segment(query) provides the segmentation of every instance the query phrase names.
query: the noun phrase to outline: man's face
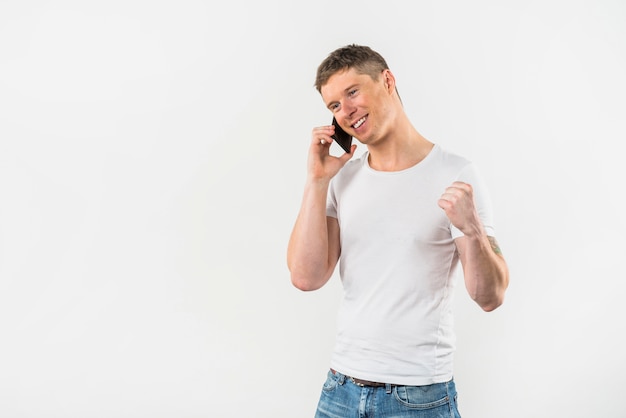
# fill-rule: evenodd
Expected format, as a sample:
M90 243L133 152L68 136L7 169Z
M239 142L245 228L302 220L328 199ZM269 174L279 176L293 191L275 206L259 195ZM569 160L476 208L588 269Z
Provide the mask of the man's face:
M378 80L374 80L368 75L358 73L353 68L337 73L330 77L328 81L321 89L321 95L327 107L333 114L343 129L364 144L376 139L381 135L380 130L387 116L391 98L385 82L384 72L379 76Z

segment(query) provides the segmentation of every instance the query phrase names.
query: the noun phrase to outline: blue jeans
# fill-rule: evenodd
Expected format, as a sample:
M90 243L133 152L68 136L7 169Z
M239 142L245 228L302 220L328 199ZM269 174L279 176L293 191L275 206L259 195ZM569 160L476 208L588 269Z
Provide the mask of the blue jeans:
M454 381L423 386L404 386L388 385L381 387L374 387L360 386L353 383L350 378L338 372L329 371L326 382L324 383L315 418L444 418L460 418L457 406L457 396Z

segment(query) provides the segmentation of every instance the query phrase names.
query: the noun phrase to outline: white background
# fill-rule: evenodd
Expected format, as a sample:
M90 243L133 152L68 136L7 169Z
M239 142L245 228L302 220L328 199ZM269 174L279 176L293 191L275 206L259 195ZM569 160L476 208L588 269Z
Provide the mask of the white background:
M626 5L622 0L462 1L192 1L1 1L0 5L0 416L9 418L164 417L312 417L328 365L341 286L336 275L324 289L308 294L291 287L285 261L286 245L301 199L310 129L329 122L330 116L313 86L316 67L331 50L349 43L367 44L383 54L394 72L405 107L418 130L427 138L478 163L493 196L498 237L512 272L506 303L494 313L482 313L459 285L456 301L458 344L455 374L464 418L626 417L623 394L626 383L624 308L624 150L626 105Z

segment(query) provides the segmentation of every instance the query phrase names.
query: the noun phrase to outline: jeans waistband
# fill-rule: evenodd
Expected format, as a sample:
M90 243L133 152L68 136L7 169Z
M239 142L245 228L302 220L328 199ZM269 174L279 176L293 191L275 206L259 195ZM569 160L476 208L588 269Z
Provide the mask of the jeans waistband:
M365 387L385 387L389 385L393 387L395 386L399 386L401 385L382 383L384 382L377 382L360 379L345 375L344 375L346 379L350 380L352 383L358 386ZM331 368L330 370L333 375L337 374L338 372Z

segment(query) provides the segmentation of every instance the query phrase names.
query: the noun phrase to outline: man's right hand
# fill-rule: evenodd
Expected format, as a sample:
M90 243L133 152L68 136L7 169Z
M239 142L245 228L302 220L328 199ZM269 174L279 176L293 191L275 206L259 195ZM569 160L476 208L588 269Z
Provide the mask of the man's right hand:
M345 153L341 156L337 157L330 155L330 149L333 139L330 135L334 135L334 125L315 127L312 132L312 136L308 158L308 175L311 180L329 180L337 174L338 172L354 154L357 145L352 144L350 153Z

